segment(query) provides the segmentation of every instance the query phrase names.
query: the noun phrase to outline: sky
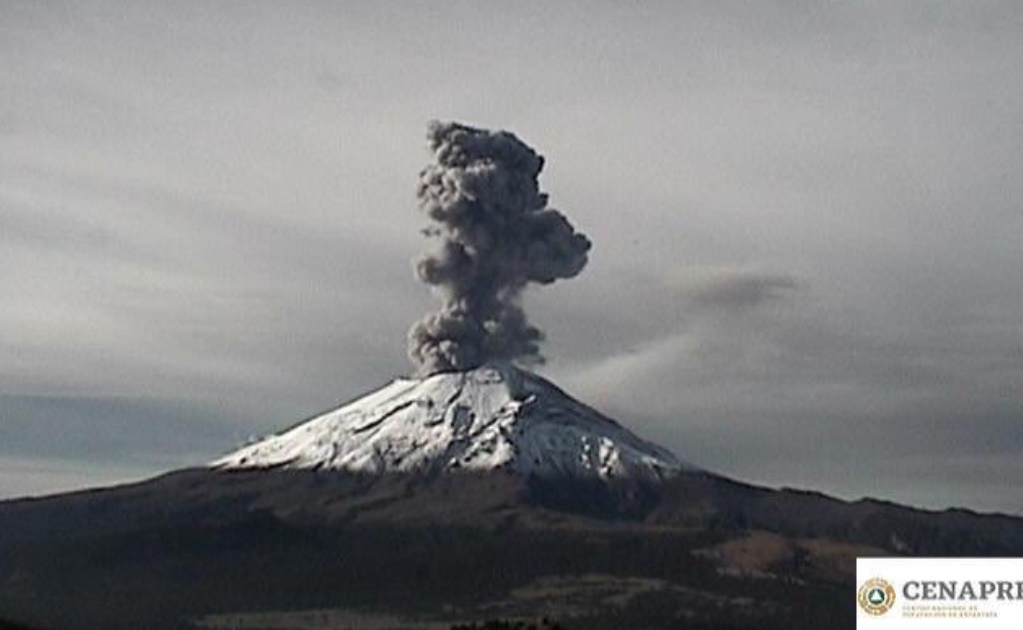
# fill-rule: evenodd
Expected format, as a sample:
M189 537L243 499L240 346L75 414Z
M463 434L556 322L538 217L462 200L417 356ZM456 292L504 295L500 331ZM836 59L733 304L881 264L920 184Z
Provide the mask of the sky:
M847 499L874 496L930 508L953 506L1023 514L1023 177L1022 5L1010 2L434 2L8 2L0 9L0 497L31 495L131 480L202 462L408 374L405 331L436 302L412 274L412 263L427 246L414 196L418 172L427 163L426 124L435 119L510 130L547 157L541 184L556 207L593 241L589 265L577 278L525 293L526 308L547 336L543 373L572 394L695 464L751 483L815 489Z

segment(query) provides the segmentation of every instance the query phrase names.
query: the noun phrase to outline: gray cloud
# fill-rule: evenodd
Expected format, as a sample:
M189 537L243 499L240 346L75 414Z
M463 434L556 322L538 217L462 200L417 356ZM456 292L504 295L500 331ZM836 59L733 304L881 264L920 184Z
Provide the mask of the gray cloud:
M23 457L0 456L0 496L6 497L40 496L53 493L132 482L164 472L167 466L167 461L139 465L107 460L101 461L82 459L77 456L70 457L66 455L51 459L31 455ZM180 464L180 460L176 458L175 463Z
M251 416L247 417L231 405L177 399L109 397L0 395L0 497L35 494L88 487L92 485L125 482L186 465L199 465L224 451L223 445L242 442L257 429Z
M197 462L216 454L216 444L245 438L246 422L221 411L192 402L171 400L86 397L0 396L0 457L37 457L53 459L64 457L94 461L118 461L124 464L167 463L182 455L190 456ZM89 431L80 431L87 426Z
M455 123L431 123L428 136L436 160L420 173L419 203L432 222L425 234L441 240L437 249L421 258L415 266L418 278L437 289L443 301L441 309L426 316L409 330L409 354L425 374L476 367L487 361L516 359L534 363L540 362L539 344L544 335L528 319L518 300L526 284L548 284L577 275L585 265L591 244L559 211L547 207L547 194L540 192L538 179L545 160L510 132L481 130Z
M712 270L702 277L691 277L682 281L684 291L695 304L713 309L733 312L750 310L769 301L788 298L799 286L793 277L781 274L758 273L734 269Z
M786 279L785 287L800 286L802 291L761 301L757 309L740 306L738 318L734 300L710 301L700 310L689 308L674 330L604 358L565 368L557 376L574 392L625 421L648 427L655 436L700 464L702 455L718 469L738 476L786 485L831 485L833 491L854 499L868 494L915 502L926 493L928 505L954 506L966 479L949 480L967 461L982 462L986 470L1023 448L1022 401L1016 393L1023 380L1023 357L1016 347L990 344L977 339L937 337L864 323L857 316L831 309L815 296L813 285ZM1023 504L1003 486L973 487L973 504L1011 512L1023 512ZM744 286L755 282L738 282L742 271L711 274L730 278L720 286ZM862 457L867 457L877 466L863 467ZM1006 474L1018 474L1018 467L1007 467ZM922 470L930 470L930 488ZM943 483L957 489L942 492Z
M233 436L178 424L156 408L187 408L194 422L266 431L375 387L407 369L403 334L410 318L429 309L430 297L408 273L408 261L421 247L413 219L422 125L432 116L512 129L556 157L544 168L544 184L595 244L585 273L551 291L523 291L522 302L548 334L546 374L692 460L754 481L807 486L851 496L868 492L934 506L957 504L1019 511L1020 409L1023 300L1018 287L1023 232L1020 123L1023 9L1011 3L870 2L793 5L707 2L666 4L560 3L412 7L396 3L287 6L99 2L86 4L4 3L0 16L0 382L5 396L144 399L131 440L148 450L163 421L216 452L233 447ZM50 487L75 475L109 480L116 470L78 467L93 452L128 452L93 414L66 409L66 450L43 456L48 433L28 427L38 415L21 405L0 418L19 453L2 455L4 488ZM191 445L169 441L165 466L193 461ZM95 430L110 447L86 439L77 451L73 439Z

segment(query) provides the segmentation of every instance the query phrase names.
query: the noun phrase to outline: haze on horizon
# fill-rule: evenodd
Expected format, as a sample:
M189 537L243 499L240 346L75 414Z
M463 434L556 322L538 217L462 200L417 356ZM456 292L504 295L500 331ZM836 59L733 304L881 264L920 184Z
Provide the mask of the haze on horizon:
M870 495L928 507L958 505L1023 514L1023 247L1023 84L1014 79L1023 60L1023 6L1005 2L695 3L518 3L500 8L473 3L144 3L100 2L6 3L0 6L0 384L0 498L101 484L209 461L252 436L274 431L408 373L404 332L433 302L410 268L424 247L415 197L416 176L428 160L424 124L434 118L512 131L547 158L540 185L593 243L586 274L524 296L531 320L547 332L542 373L574 395L701 467L754 482L814 489L850 498Z

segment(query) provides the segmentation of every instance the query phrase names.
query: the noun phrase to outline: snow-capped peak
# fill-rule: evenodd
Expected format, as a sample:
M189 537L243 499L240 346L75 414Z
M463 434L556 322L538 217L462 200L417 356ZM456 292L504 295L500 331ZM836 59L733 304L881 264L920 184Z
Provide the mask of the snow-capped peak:
M505 363L497 363L462 372L439 373L422 379L400 379L364 397L323 414L293 428L240 449L210 464L220 469L259 468L333 469L368 473L407 472L429 470L482 470L505 469L543 476L662 479L688 467L667 450L637 437L625 428L569 396L544 378Z

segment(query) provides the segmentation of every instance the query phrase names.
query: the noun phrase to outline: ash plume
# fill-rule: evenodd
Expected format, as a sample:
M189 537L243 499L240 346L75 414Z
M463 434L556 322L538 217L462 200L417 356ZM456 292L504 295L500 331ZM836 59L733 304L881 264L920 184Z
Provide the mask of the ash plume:
M547 206L547 195L539 190L538 178L545 160L510 132L479 129L455 123L433 123L429 126L428 141L435 160L421 172L418 193L419 204L432 223L423 233L439 241L437 248L423 256L416 264L416 275L443 299L440 309L425 316L409 330L409 354L422 374L471 369L493 359L516 359L529 363L543 362L538 348L544 333L530 323L519 301L522 289L529 283L547 284L577 275L586 264L591 242L575 230L563 214Z

